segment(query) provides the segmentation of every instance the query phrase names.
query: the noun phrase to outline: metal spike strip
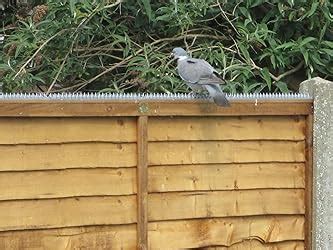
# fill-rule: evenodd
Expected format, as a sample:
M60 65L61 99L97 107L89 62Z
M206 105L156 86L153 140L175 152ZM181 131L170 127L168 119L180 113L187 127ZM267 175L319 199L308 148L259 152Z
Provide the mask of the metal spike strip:
M47 95L39 93L16 93L12 94L2 93L0 96L0 101L3 100L71 100L75 101L94 100L134 100L132 101L141 100L180 100L207 99L207 96L179 93L172 94L162 93L147 93L143 94L131 93L124 94L114 93L60 93ZM279 93L277 94L273 93L260 93L256 94L231 94L226 96L230 100L291 100L308 100L312 98L306 94L294 93L289 93L285 94Z

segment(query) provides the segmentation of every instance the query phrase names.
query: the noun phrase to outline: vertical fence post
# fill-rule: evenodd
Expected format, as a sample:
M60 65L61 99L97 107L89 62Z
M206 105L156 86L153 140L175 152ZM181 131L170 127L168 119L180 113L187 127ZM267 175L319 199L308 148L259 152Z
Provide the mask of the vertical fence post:
M333 86L333 82L331 82L318 77L302 82L300 88L300 92L310 94L314 99L313 148L313 173L314 177L313 182L314 189L313 190L314 195L313 206L313 249L333 249L333 166Z
M148 129L148 116L139 116L137 122L137 176L137 235L138 249L143 250L148 249L148 223L147 214L148 184L148 156L147 158L148 150L148 141L147 137Z
M305 214L305 249L308 250L314 249L313 246L313 211L314 213L313 206L313 115L309 114L306 118L306 163L305 168L306 166L305 173L305 209L306 207Z

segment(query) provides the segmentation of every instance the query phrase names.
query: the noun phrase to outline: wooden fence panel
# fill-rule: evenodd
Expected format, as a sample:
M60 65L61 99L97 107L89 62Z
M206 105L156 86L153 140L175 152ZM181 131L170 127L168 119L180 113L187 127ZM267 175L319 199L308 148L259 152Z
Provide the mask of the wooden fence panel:
M304 116L281 116L253 117L242 116L238 117L157 117L151 120L149 124L149 141L168 141L191 140L197 141L218 140L295 140L304 140L305 138L304 130L306 125ZM271 132L275 130L275 134Z
M244 249L253 250L303 250L305 249L304 243L301 241L291 241L275 243L265 244L261 243L260 240L252 239L248 240L237 243L229 247L205 247L200 249L205 250L246 250Z
M136 225L132 223L131 225L101 226L77 227L41 230L31 230L2 232L0 235L0 249L7 250L41 250L50 249L54 250L75 249L111 249L118 250L116 249L137 250Z
M149 174L149 179L148 184L149 192L194 191L223 190L231 190L273 188L305 188L305 167L304 163L249 163L247 164L217 164L195 165L176 165L156 166L148 168Z
M137 241L137 146L137 134L136 119L132 117L110 117L104 118L96 117L92 118L86 117L36 117L32 118L2 117L0 123L0 187L0 249L136 249Z
M103 142L104 143L90 143L72 143L58 144L10 145L0 145L0 158L2 159L0 163L0 171L11 171L57 169L84 168L96 168L100 167L105 168L136 167L136 144L134 143L119 144Z
M40 171L0 172L0 200L25 199L65 198L66 197L99 196L116 195L129 195L136 194L136 168L121 168L117 169L107 168L96 168L94 169L74 169L58 170Z
M205 218L230 217L275 214L304 214L304 190L278 189L270 190L264 189L262 190L223 191L189 192L179 192L150 194L148 200L148 205L149 209L148 214L149 221L174 220L196 218Z
M58 143L81 142L136 142L136 120L133 118L124 117L96 118L85 117L77 118L64 118L60 117L48 118L16 118L0 117L0 144L43 144Z
M136 223L136 196L101 197L88 197L39 200L2 201L0 205L0 216L1 226L0 231L29 229L42 228L57 228L78 226L91 225L116 225Z
M289 246L304 249L304 217L306 212L305 203L306 175L306 121L305 116L270 116L230 117L226 116L218 117L183 117L175 116L150 118L148 130L148 160L149 164L148 175L148 212L149 226L155 225L154 230L149 230L149 242L151 250L161 244L165 249L219 246L227 248L248 238L239 236L239 240L233 240L235 227L239 226L241 221L265 221L269 225L262 225L263 230L266 227L272 228L275 222L267 222L267 218L274 215L274 220L282 220L286 224L295 225L295 217L299 225L294 230L300 232L299 237L293 237L290 233L283 236L284 232L276 231L276 239L266 239L250 227L244 227L244 234L248 229L249 239L254 235L263 242L262 249L268 248L270 244L279 244L286 241L291 242ZM231 221L225 232L212 232L208 223L193 225L194 221L201 221L212 217L211 223L224 220ZM173 225L165 229L161 226ZM228 232L232 238L227 239ZM168 238L174 240L169 243ZM246 247L245 243L240 247Z
M231 108L222 108L202 102L171 101L163 102L123 102L93 101L89 102L41 101L28 101L21 103L13 101L2 101L0 108L0 249L175 249L186 248L219 249L310 249L312 193L311 172L311 102L301 101L281 102L259 101L256 106L249 102L236 101Z
M281 216L277 217L271 216L263 217L226 218L212 219L186 220L154 222L149 223L149 245L150 249L158 249L161 245L163 249L197 248L211 246L230 246L243 240L254 238L258 239L262 242L267 243L280 242L292 240L304 240L304 216Z
M149 143L148 152L150 165L166 165L189 164L220 163L251 163L256 162L260 163L267 162L304 162L305 160L304 149L305 151L305 145L304 141L295 142L293 141L209 141L191 142L184 141L180 142L153 142Z

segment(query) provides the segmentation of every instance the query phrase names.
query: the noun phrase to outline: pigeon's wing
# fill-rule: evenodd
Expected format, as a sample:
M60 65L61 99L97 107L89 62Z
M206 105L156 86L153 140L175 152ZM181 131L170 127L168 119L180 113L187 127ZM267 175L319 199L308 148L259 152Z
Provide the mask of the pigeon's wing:
M217 73L218 75L218 73L215 68L206 61L202 59L199 59L200 63L204 65L205 65L205 67L209 68L213 73Z
M199 59L190 58L188 59L178 61L178 64L177 69L180 76L184 81L191 83L197 83L202 79L208 79L212 76L214 72L214 68L208 63L203 60Z
M201 78L198 82L198 84L225 84L225 80L221 78L219 74L216 69L211 66L207 61L200 59L200 63L201 63L205 65L212 71L212 74L209 75L209 77L201 77Z

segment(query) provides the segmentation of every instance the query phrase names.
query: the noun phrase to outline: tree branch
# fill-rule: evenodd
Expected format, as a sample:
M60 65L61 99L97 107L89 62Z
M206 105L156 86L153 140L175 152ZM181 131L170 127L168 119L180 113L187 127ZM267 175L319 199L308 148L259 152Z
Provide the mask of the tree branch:
M186 34L180 36L169 38L164 38L156 40L151 43L150 42L150 46L153 46L163 42L173 42L177 41L182 40L185 38L190 38L194 39L199 38L209 38L217 40L228 40L226 37L206 34ZM78 87L77 91L83 88L89 84L93 82L104 75L110 72L126 63L134 57L134 55L130 55L123 60L113 65L112 67L108 68L102 72L87 81L83 82L79 88ZM143 52L143 48L142 48L137 51L136 50L136 55L141 53Z
M276 81L278 81L285 77L294 73L301 69L304 65L304 61L301 61L295 68L291 69L290 70L285 72L274 79L275 78L272 78Z
M66 31L67 30L61 30L55 34L45 41L35 52L21 67L18 72L17 72L13 78L14 81L17 77L17 76L21 74L21 73L25 68L35 57L49 42L59 35L60 35Z
M60 75L60 74L64 67L68 57L71 52L73 48L75 43L78 36L78 33L77 33L71 44L70 48L66 54L64 59L56 75L48 89L46 93L46 95L48 95L58 79Z
M270 77L275 81L279 81L283 78L296 72L302 68L304 64L304 61L301 61L296 67L289 70L278 76L273 75L270 71L269 73ZM251 60L253 68L255 69L262 70L262 68L258 66Z

